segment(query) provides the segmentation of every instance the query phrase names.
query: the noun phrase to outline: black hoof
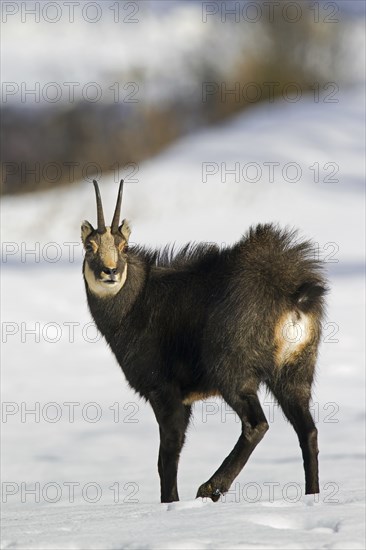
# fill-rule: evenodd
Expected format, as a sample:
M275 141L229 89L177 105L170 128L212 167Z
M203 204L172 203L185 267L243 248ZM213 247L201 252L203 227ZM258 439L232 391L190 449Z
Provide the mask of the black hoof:
M213 486L210 482L206 482L200 486L197 493L196 498L210 498L213 502L217 502L222 494L224 494L225 493L218 488Z

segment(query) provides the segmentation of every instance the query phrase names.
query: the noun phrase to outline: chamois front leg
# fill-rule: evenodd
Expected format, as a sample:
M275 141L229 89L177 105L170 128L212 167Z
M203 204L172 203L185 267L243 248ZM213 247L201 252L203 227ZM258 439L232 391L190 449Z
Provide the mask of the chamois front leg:
M158 468L161 485L161 502L170 502L179 500L177 484L177 475L180 453L184 443L185 435L189 422L192 407L183 405L181 401L177 399L172 399L172 396L154 395L150 401L159 424L160 444L158 462Z
M268 424L257 396L255 392L251 393L243 391L231 398L225 397L226 401L240 417L242 424L242 432L234 448L219 468L208 481L199 487L196 497L210 497L215 503L220 496L228 491L232 483L244 466L255 448L261 440L268 429Z

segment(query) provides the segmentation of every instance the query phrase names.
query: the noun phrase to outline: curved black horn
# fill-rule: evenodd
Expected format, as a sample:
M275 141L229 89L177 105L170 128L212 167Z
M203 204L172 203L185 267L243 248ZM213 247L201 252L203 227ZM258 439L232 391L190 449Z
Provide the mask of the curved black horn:
M111 233L115 233L118 231L118 227L119 223L121 206L122 200L123 185L124 181L122 178L120 182L119 188L116 206L111 226Z
M104 218L102 203L98 184L96 180L93 180L93 182L95 189L97 208L97 222L98 226L97 229L98 233L103 233L107 230L106 229Z

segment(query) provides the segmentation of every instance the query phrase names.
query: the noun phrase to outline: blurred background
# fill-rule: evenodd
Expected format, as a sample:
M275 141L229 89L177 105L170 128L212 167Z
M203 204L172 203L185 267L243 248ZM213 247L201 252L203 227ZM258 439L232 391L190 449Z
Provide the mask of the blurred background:
M105 173L152 156L178 137L204 126L218 122L257 103L288 96L294 102L299 94L337 98L337 88L328 83L344 88L363 81L363 2L347 0L335 3L243 1L212 2L159 0L128 2L121 0L114 2L82 2L76 6L61 3L5 2L2 8L2 123L1 128L2 192L6 194L21 193L74 183L93 171Z
M318 257L324 261L331 287L314 397L314 409L320 434L322 495L327 487L337 487L337 508L329 506L322 496L323 524L305 520L312 509L306 506L289 527L298 548L362 548L364 517L357 508L363 503L364 417L364 290L365 212L364 206L365 4L360 1L172 1L168 0L81 2L1 2L1 104L2 354L3 444L2 477L16 488L5 501L3 521L7 547L55 547L70 547L70 536L58 520L44 521L51 502L41 496L42 515L31 496L21 500L20 483L98 483L103 490L103 503L113 507L111 487L117 481L137 484L140 515L135 506L122 508L126 520L117 527L133 548L158 547L164 539L157 516L159 487L156 465L159 432L151 411L127 386L112 354L90 325L81 270L83 256L79 225L84 218L95 224L96 212L92 178L99 180L107 221L113 212L119 180L125 178L122 215L132 221L131 241L151 246L196 241L235 242L252 224L271 221L300 229L301 235L314 239ZM237 481L281 482L274 497L282 503L265 513L273 518L259 534L258 520L244 520L247 544L283 549L288 523L281 516L284 483L303 483L302 462L293 430L276 411L269 432ZM180 492L182 500L193 500L197 487L214 471L238 439L239 425L214 401L207 416L207 404L196 404L194 421L182 457ZM235 540L224 541L227 531L224 512L192 518L188 535L201 541L203 522L215 534L213 546L186 545L188 533L177 530L177 547L233 548ZM120 547L110 532L99 528L111 512L93 522L90 506L82 520L88 531L76 547ZM101 408L102 416L94 422L82 415L83 405L93 402ZM79 403L72 423L64 403ZM71 504L64 490L55 505ZM252 501L244 511L255 515L257 509ZM22 520L25 510L33 522L30 528ZM85 505L85 498L78 492L74 504ZM268 395L260 398L268 417ZM117 422L113 411L119 402L121 415ZM147 547L148 535L157 545Z

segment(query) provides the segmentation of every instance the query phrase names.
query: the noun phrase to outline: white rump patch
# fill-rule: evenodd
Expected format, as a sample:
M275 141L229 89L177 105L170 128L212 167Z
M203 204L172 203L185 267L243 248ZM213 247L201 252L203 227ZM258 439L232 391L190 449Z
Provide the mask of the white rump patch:
M313 333L313 324L311 316L301 313L293 312L289 312L282 316L277 324L275 332L276 356L276 362L278 366L283 364L301 351L307 343L311 340Z

